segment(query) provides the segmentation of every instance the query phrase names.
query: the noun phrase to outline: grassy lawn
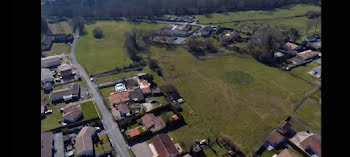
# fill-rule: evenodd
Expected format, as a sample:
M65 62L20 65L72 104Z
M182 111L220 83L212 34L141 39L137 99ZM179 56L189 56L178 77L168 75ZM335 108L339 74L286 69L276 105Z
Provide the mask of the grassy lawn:
M248 55L239 55L225 56L207 60L198 60L182 48L177 48L173 50L169 51L163 48L152 47L152 52L151 57L158 60L164 72L165 78L177 88L189 107L182 105L184 118L188 125L169 133L173 137L175 141L182 141L189 146L195 138L201 139L208 136L214 138L221 133L230 135L241 148L244 153L250 154L271 130L277 126L283 118L292 113L294 107L302 98L306 92L313 87L302 80L293 77L286 73L275 68L266 66L258 62ZM194 110L191 115L190 110Z
M114 86L110 87L101 89L99 89L102 95L102 97L109 97L110 93L115 92L115 90Z
M49 51L45 51L44 50L43 55L48 56L59 55L63 53L70 53L70 46L71 48L70 44L60 43L53 43L51 49Z
M222 13L215 13L208 16L200 15L199 18L200 23L220 23L219 26L233 28L240 30L248 31L252 31L252 27L254 24L260 28L261 28L267 25L278 26L283 29L295 28L299 31L301 35L305 36L305 28L308 21L311 21L306 17L291 17L293 16L306 14L305 13L310 10L318 10L322 9L318 6L302 4L293 5L283 8L275 9L271 11L259 10L245 11ZM316 29L316 32L319 33L321 32L321 25L319 24ZM314 28L308 31L308 35L314 32ZM239 22L230 22L232 21L241 21ZM266 20L258 21L262 19ZM251 21L244 21L249 20Z
M311 82L313 82L317 80L321 80L321 78L317 78L307 73L312 70L311 69L319 66L319 64L314 62L312 62L304 66L300 66L295 68L290 71L290 73L291 73L305 80L307 80Z
M321 104L317 103L320 102L309 98L305 102L296 112L294 115L294 116L297 120L301 122L309 128L314 132L320 135L321 133Z
M283 151L283 149L279 150L272 149L271 151L266 150L266 152L265 150L261 156L262 157L271 157L275 154L278 154ZM297 150L293 149L290 149L288 150L292 152L299 157L303 157L304 156L300 154Z
M54 23L50 24L50 22L48 25L50 29L53 34L60 34L62 33L67 34L72 33L72 29L69 25L68 22L64 21L62 22Z
M53 110L53 113L49 115L45 115L47 116L42 120L41 121L41 132L47 131L61 126L60 125L57 121L63 119L62 114L60 111L60 108L62 108L66 106L66 104L65 103L61 103L54 106L47 106L48 110Z
M81 104L81 106L83 113L83 121L98 117L98 114L95 108L93 101L91 101Z
M95 74L111 70L117 67L122 67L131 64L132 62L127 55L124 48L124 33L129 31L134 28L151 30L149 29L157 29L166 25L164 24L153 24L141 22L142 23L133 23L125 21L118 21L120 22L112 21L100 21L93 24L86 25L87 35L81 36L77 44L76 51L76 55L78 60L80 64L86 68L89 74ZM100 39L95 39L93 36L92 30L98 26L102 29L104 34L104 38Z

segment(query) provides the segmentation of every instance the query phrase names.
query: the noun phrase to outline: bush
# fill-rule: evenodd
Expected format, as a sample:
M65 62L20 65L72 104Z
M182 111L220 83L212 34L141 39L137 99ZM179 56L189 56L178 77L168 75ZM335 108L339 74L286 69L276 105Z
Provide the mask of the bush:
M100 27L96 27L93 31L93 35L95 38L100 39L104 37L102 29Z
M321 12L320 11L316 11L312 10L310 12L309 10L306 14L306 15L309 19L313 19L318 17L321 16Z

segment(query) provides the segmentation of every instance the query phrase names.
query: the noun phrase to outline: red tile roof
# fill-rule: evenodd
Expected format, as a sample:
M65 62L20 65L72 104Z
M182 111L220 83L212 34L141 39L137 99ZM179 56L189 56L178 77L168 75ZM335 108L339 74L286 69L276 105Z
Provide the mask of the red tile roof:
M122 102L126 102L130 100L129 96L129 92L127 91L123 91L119 92L115 92L110 94L111 103L114 104L118 104Z
M41 157L50 157L54 156L52 154L52 149L53 141L52 132L44 132L42 133L41 134Z
M179 153L176 148L169 136L166 134L159 134L155 136L151 139L151 140L156 150L159 155L158 157L174 157L179 155Z
M129 136L132 137L136 136L140 134L140 130L139 132L138 128L134 128L136 129L132 129L128 130Z
M315 135L311 135L313 136L310 136L301 142L300 144L305 150L307 147L311 147L320 157L321 155L321 138Z
M70 103L64 108L63 112L63 116L64 120L73 121L77 120L82 114L82 110L80 104Z
M142 117L141 118L143 124L146 128L151 130L153 132L163 129L166 126L162 119L159 117L155 117L153 113L149 113L151 114L147 114Z
M284 149L282 152L277 155L277 157L299 157L297 155L290 151L288 150L290 149Z
M95 134L96 129L92 127L88 126L86 126L82 128L78 134L75 139L75 143L76 142L74 146L76 150L77 155L87 153L85 152L93 151L93 146L92 135Z

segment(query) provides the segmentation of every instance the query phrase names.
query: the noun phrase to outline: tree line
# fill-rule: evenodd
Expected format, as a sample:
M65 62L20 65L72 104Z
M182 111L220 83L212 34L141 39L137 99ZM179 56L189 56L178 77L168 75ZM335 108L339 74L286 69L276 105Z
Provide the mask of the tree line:
M45 0L45 2L42 6L42 14L46 16L71 17L77 16L102 18L115 17L149 17L158 16L166 14L182 15L201 14L205 14L217 12L239 11L243 10L262 9L271 9L281 7L287 5L301 3L311 3L320 5L320 0L57 0L53 1Z

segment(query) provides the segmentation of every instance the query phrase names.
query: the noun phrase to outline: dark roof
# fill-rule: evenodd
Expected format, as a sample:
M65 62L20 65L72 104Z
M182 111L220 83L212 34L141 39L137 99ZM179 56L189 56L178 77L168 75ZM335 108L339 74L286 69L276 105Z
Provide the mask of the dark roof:
M288 150L290 149L284 149L282 152L277 155L277 157L299 157L297 155L290 151Z
M321 138L316 135L311 135L313 136L310 136L301 142L300 144L304 149L308 149L306 148L311 147L320 157L321 155Z
M122 113L130 113L130 108L129 110L128 104L124 103L122 103L118 105L118 110Z
M139 87L135 88L133 90L129 91L129 98L135 101L141 101L145 99L142 91Z
M179 153L176 148L169 136L166 134L158 134L151 139L154 146L156 150L159 155L158 157L173 157L179 155Z
M82 110L80 104L70 103L64 108L63 113L63 118L66 120L70 121L74 121L78 119L82 114Z
M277 144L282 140L284 139L284 136L283 136L278 132L275 130L273 130L268 136L266 140L272 144Z
M41 61L41 67L44 68L55 67L59 65L60 65L60 58L56 57L52 57L48 58L42 58Z
M76 137L75 140L76 142L74 146L76 151L76 153L79 157L79 154L84 153L84 152L93 150L93 146L92 135L95 133L96 129L92 127L88 126L84 126L86 127L83 127Z
M282 134L286 134L289 129L290 129L291 125L288 121L282 121L284 122L280 123L279 127L277 129L278 132Z
M65 89L53 91L50 96L51 99L54 100L60 99L64 96L73 95L79 95L80 89L80 85L77 83L76 83L72 85L69 85L69 87Z
M52 152L53 153L52 149L53 143L53 139L52 132L44 132L42 133L41 134L41 157L51 157L53 156Z

